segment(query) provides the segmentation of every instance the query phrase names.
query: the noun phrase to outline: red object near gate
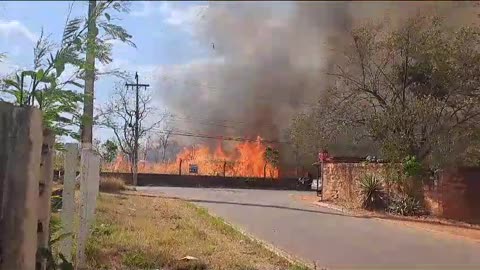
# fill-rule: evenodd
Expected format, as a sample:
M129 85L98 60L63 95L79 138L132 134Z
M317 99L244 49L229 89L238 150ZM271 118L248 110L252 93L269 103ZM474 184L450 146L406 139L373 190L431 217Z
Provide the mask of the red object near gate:
M323 151L319 152L318 156L318 160L321 162L325 162L331 160L331 159L327 150L321 150Z

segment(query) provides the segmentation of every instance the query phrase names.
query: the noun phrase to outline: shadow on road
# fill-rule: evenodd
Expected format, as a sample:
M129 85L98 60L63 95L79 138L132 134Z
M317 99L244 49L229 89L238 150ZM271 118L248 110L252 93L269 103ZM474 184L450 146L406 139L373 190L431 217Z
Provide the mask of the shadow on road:
M354 218L369 219L375 218L378 219L387 220L404 221L417 223L430 224L439 226L443 227L460 228L464 228L474 230L480 230L480 228L468 225L462 224L448 224L442 223L438 221L426 220L421 220L415 219L399 216L386 216L381 214L365 215L354 215L337 212L331 211L333 212L318 210L314 210L298 208L283 206L266 204L244 203L237 202L219 201L211 200L189 199L183 199L191 202L206 203L221 204L240 205L245 206L264 207L297 211L308 212L312 213L339 216Z
M325 211L319 210L314 210L298 208L285 206L266 204L244 203L239 202L219 201L214 200L194 199L187 199L179 197L171 196L163 196L161 197L172 199L177 199L191 202L200 203L222 204L235 205L247 206L272 208L306 212L319 214L323 214L339 216L347 217L360 218L371 218L366 216L365 217L353 216L347 215L342 213Z
M429 224L443 227L458 228L463 228L473 230L480 231L480 227L475 225L461 224L446 224L438 221L414 219L406 217L381 214L376 213L369 215L359 215L349 214L338 212L334 210L329 211L308 209L268 204L248 203L225 201L212 200L198 199L188 199L180 197L173 196L169 196L161 195L161 197L172 199L177 199L197 203L225 204L232 205L250 206L257 207L262 207L295 211L299 211L317 214L323 214L328 215L339 216L348 218L371 219L391 220L398 221L404 221L417 223L424 224ZM158 196L157 194L152 196Z

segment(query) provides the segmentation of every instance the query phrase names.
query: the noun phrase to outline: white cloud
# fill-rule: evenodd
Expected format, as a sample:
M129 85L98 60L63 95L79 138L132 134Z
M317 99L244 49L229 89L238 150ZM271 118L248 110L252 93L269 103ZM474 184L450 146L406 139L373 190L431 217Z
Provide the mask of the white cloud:
M1 63L0 61L0 76L5 76L10 74L13 73L13 72L21 69L22 68L18 65L9 61L8 59L4 59Z
M164 11L166 16L165 21L166 23L177 26L186 25L191 25L201 19L205 12L208 7L207 5L196 5L183 8L173 8L175 7L165 8Z
M37 34L31 31L24 25L20 22L16 20L8 21L0 20L0 35L4 36L3 37L3 38L8 39L12 37L13 36L22 36L32 42L36 42L38 38Z
M176 3L172 4L172 3L165 1L160 2L140 2L142 7L129 13L133 16L138 17L147 17L155 15L162 15L164 23L178 27L188 32L192 32L192 27L201 19L208 7L208 5L199 5L195 4L184 7L180 7L176 6Z

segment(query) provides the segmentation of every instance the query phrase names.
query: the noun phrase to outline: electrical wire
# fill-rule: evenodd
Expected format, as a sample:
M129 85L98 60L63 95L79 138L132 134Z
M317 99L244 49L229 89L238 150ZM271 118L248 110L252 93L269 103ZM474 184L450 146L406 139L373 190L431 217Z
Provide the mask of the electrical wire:
M237 137L229 136L217 135L197 134L187 131L173 130L175 131L163 130L154 130L159 133L174 135L179 136L192 137L209 139L213 139L227 141L237 141L256 142L258 141L266 143L283 144L289 144L289 142L283 141L273 140L257 139L251 138Z

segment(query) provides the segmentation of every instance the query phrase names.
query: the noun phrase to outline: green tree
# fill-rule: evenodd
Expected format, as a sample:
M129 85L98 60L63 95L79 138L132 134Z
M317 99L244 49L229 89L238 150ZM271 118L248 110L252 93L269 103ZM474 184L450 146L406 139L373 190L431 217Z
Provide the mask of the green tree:
M266 171L267 165L270 165L272 169L274 169L278 167L279 161L279 152L277 149L270 147L266 147L266 149L264 153L265 164L264 167L264 178L266 175ZM273 177L273 175L272 171L270 171L271 177Z
M35 106L42 110L44 126L53 130L56 135L68 135L74 137L79 137L76 133L67 127L77 123L80 116L78 112L79 105L83 99L82 95L72 90L75 87L83 87L78 81L79 72L75 70L69 78L63 78L61 77L65 70L65 65L69 64L78 67L82 62L73 48L73 44L64 40L58 49L48 39L42 31L40 37L35 46L33 52L33 64L32 69L16 72L3 80L3 86L1 90L4 96L10 101L20 106Z
M326 91L326 101L323 110L329 113L317 116L337 124L334 128L343 127L356 131L355 136L357 140L366 138L381 149L383 156L393 160L399 161L408 156L413 156L419 161L426 164L445 164L458 161L468 146L469 142L477 131L480 118L480 81L476 79L480 74L480 49L477 45L480 41L480 30L479 26L451 27L446 25L441 17L417 16L396 28L388 24L378 25L366 24L353 30L351 41L337 60L335 71L329 73L335 80L335 84Z
M102 64L109 64L112 60L111 54L112 46L111 40L118 40L134 47L136 46L131 40L132 37L122 26L112 23L112 15L108 12L129 12L128 2L122 1L112 1L114 0L103 1L89 0L88 18L84 23L88 31L81 37L80 49L85 55L84 77L85 85L84 92L85 98L83 110L83 115L81 127L81 142L87 145L91 145L93 136L92 133L94 118L93 112L94 90L94 86L95 80L99 74L95 68L95 59L99 60Z
M116 143L112 140L106 140L102 145L102 155L101 153L102 158L105 162L110 163L114 161L117 156L118 151L118 147Z

